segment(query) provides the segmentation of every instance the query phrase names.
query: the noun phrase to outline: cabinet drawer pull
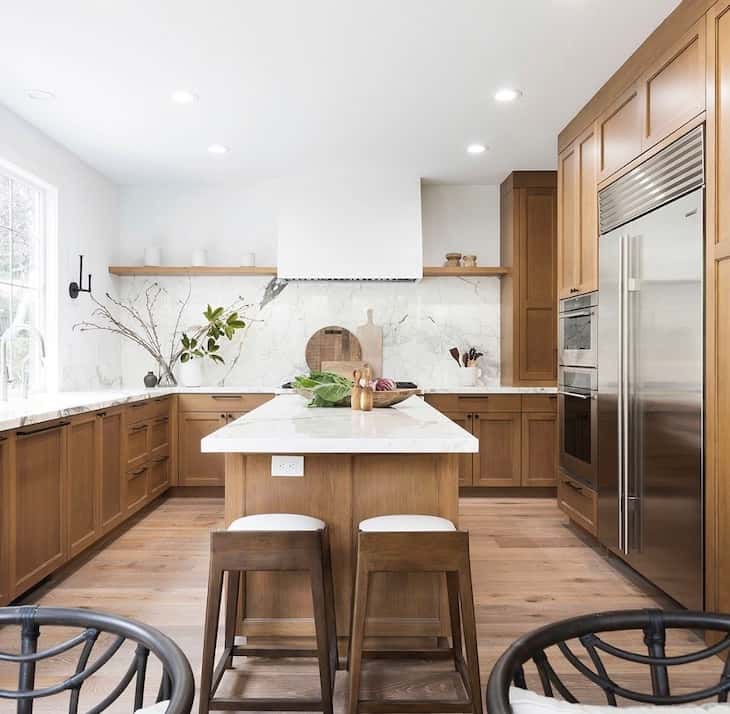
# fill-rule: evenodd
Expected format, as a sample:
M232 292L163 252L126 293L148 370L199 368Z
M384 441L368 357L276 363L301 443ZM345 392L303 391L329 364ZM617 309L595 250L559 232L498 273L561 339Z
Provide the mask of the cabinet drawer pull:
M147 471L148 466L144 466L136 471L131 472L131 476L135 477L140 475Z
M133 433L139 432L144 430L148 428L146 424L142 424L132 428L130 431Z
M64 421L56 424L33 430L27 430L17 431L16 434L18 436L28 436L52 430L56 429L61 428L70 424L70 421Z
M96 416L102 418L108 415L106 411L100 411L102 412L97 412Z
M563 483L577 493L581 495L583 495L583 489L570 481L565 480Z
M162 463L168 460L169 457L168 456L164 456L162 457L158 457L152 460L154 464L155 463Z
M211 395L213 400L237 400L241 399L241 395Z
M458 397L460 400L479 399L488 399L490 395L484 394L476 394L472 395L461 395Z
M134 409L143 407L146 405L146 401L141 402L130 404L129 406Z
M160 424L167 423L169 420L170 419L166 416L165 416L158 418L155 422L156 424Z

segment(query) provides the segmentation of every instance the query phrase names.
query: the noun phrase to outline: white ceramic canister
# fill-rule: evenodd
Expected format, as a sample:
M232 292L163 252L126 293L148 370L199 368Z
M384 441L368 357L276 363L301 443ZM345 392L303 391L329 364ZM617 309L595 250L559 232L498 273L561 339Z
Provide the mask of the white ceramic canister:
M147 246L144 251L144 266L158 266L162 265L161 250L159 246Z
M199 248L194 250L192 254L191 265L199 267L207 265L207 252L204 248Z

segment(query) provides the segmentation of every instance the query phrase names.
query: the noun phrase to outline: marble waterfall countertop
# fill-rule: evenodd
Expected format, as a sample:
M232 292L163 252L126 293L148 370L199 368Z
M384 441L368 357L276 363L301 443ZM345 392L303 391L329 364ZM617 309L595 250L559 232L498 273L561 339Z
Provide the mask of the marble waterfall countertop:
M478 451L477 439L418 397L412 397L394 407L363 412L344 408L309 408L305 399L295 394L285 394L277 397L202 439L201 444L203 453L259 453L268 454L355 453L474 453Z
M62 392L51 394L34 395L27 399L12 399L7 402L0 402L0 431L7 430L86 412L125 404L131 402L174 394L285 394L291 392L280 387L267 386L234 385L225 387L207 386L194 388L186 387L155 388L151 389L102 390L85 392ZM481 394L520 393L530 394L555 393L557 388L523 387L505 387L496 385L473 387L428 387L421 389L424 394L445 393Z

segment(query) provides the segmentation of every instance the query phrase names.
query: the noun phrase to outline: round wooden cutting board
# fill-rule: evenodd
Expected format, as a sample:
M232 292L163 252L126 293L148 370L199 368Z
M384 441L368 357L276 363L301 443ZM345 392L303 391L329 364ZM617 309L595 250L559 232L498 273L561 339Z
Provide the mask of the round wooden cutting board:
M322 362L341 361L358 361L362 359L362 351L360 343L356 336L345 328L338 326L327 326L314 333L310 338L306 346L305 359L310 370L320 371Z

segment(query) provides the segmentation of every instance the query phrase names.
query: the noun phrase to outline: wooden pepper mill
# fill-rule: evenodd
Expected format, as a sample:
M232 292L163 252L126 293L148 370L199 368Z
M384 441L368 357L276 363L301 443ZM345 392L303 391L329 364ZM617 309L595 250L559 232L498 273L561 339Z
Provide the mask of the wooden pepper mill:
M372 373L370 366L366 366L364 370L361 382L360 409L363 411L369 411L373 409L373 389L371 385Z
M351 394L351 408L354 410L360 410L362 390L361 383L361 374L360 370L354 370L353 375L353 388Z

